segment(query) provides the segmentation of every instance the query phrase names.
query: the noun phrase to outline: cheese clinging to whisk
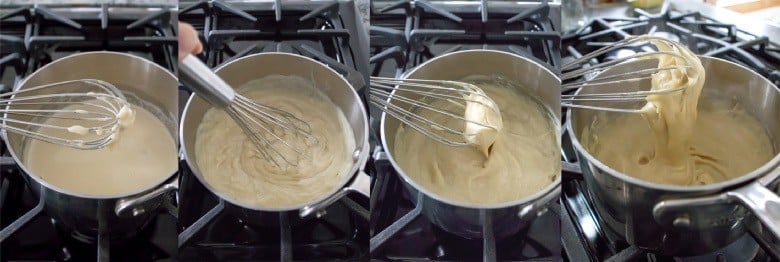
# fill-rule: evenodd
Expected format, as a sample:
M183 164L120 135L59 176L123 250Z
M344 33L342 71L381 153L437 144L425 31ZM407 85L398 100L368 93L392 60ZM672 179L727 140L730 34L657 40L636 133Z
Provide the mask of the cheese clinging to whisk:
M502 128L503 124L500 112L496 110L497 106L491 106L493 102L487 97L481 89L477 89L478 94L473 94L466 95L466 104L464 116L466 120L466 126L464 132L465 139L474 146L488 158L490 150L497 138ZM490 125L485 127L484 123Z

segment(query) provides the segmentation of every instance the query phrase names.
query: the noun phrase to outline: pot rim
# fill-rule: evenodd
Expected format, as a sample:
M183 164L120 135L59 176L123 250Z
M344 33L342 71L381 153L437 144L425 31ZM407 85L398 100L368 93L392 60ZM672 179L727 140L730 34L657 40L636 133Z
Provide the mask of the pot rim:
M6 147L25 175L30 177L34 180L48 189L53 190L59 193L71 196L90 199L106 200L107 199L117 199L141 194L160 186L170 179L170 178L178 173L178 162L174 171L169 174L150 186L142 189L123 194L111 195L93 195L76 193L53 185L42 179L28 170L27 166L20 160L10 143L6 133L4 140ZM102 55L117 56L122 56L127 58L140 60L151 66L164 72L173 79L178 79L170 71L157 64L142 57L131 54L111 51L91 51L72 54L53 61L40 68L24 79L18 86L23 86L33 77L40 72L62 61L78 56ZM178 144L177 137L171 136L175 144Z
M224 194L213 188L202 176L197 168L193 168L198 163L191 163L186 149L187 145L183 141L185 129L182 126L185 122L189 108L197 95L193 92L188 99L183 111L182 116L180 121L179 136L184 159L191 171L198 181L212 193L231 204L244 208L258 211L277 212L281 212L294 211L320 202L341 190L357 175L362 175L359 171L363 169L368 159L368 121L365 107L361 107L363 125L365 137L362 145L356 145L356 149L360 150L359 158L355 161L350 169L351 175L346 175L339 184L327 193L311 201L305 203L287 207L276 208L272 208L248 205ZM245 60L263 56L285 56L302 59L319 65L325 68L344 82L352 91L355 101L362 103L357 91L345 77L337 72L332 68L314 59L304 56L296 54L280 52L265 52L245 56L228 62L221 65L213 70L216 73L228 66Z
M385 130L387 114L382 111L380 123L380 134L383 148L396 172L398 173L406 184L410 185L428 197L440 202L450 205L455 206L474 209L499 209L527 204L532 202L554 192L554 190L560 186L562 173L558 174L555 180L542 189L532 194L516 200L501 203L483 204L478 204L451 200L440 196L432 192L421 186L405 174L405 173L395 161L392 152L389 153ZM469 53L493 53L512 56L512 57L523 60L541 69L548 73L560 82L560 77L550 70L531 59L515 54L507 52L495 50L476 49L470 50L462 50L453 52L431 59L409 71L401 77L404 78L438 59L453 55L459 55ZM554 112L550 112L554 123L561 122ZM553 124L553 128L557 130L560 138L561 129L559 124ZM546 105L544 107L551 111ZM559 148L560 146L560 139L559 140Z
M587 162L596 165L599 169L607 171L606 173L623 181L638 186L659 190L674 192L687 192L716 191L743 184L749 182L765 175L771 175L773 169L780 167L780 152L777 152L775 156L763 165L746 174L744 174L736 178L711 184L703 185L684 186L653 183L629 176L613 169L604 164L599 160L588 152L580 143L576 133L572 126L572 115L574 108L567 109L566 124L566 128L570 134L570 139L578 155L584 155ZM736 66L740 69L748 71L753 75L767 83L780 94L780 89L768 80L754 71L746 68L738 64L719 58L707 56L697 56L701 59L709 60L726 63ZM583 89L579 89L575 94L579 93ZM581 158L577 161L583 161Z

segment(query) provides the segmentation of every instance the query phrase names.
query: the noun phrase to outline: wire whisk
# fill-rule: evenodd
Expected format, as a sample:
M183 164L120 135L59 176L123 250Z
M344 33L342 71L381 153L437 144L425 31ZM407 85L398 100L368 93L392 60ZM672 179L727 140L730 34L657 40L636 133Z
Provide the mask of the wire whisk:
M378 77L370 77L370 103L389 115L436 141L451 146L465 146L474 144L475 130L488 129L498 132L502 125L499 106L477 86L469 83L441 80L401 79ZM494 117L470 117L470 111L478 115ZM433 116L437 115L443 117L437 121L428 116Z
M659 37L644 35L630 37L587 54L573 61L562 66L562 97L561 102L563 107L578 108L627 113L639 113L641 109L634 109L606 106L597 106L592 104L584 104L580 102L596 102L600 104L629 103L644 102L648 96L674 93L686 89L687 85L674 88L658 90L643 90L623 92L606 92L594 91L585 93L581 92L574 94L564 94L568 91L587 88L592 89L607 88L612 90L616 86L634 83L652 78L653 74L666 70L681 71L688 70L693 66L689 59L673 51L664 51L664 49L671 50L687 48L679 43ZM656 64L651 68L642 68L627 72L620 72L609 74L600 74L607 70L641 60L658 59L664 56L670 56L686 62L682 65L660 66ZM608 53L624 49L640 50L634 54L604 62L592 64L591 60ZM660 51L650 47L649 43L656 45L666 45L659 47Z
M195 56L188 55L180 63L180 80L198 95L214 106L223 109L240 127L256 147L263 158L278 168L285 169L289 167L297 167L301 159L310 159L307 152L310 147L315 146L319 143L318 139L314 136L310 125L287 111L258 103L239 94L229 85L212 71Z
M47 84L0 94L0 112L2 116L2 123L0 127L8 132L43 141L73 148L87 150L98 149L106 146L115 138L121 123L119 116L131 110L125 96L113 85L105 81L94 79L80 79ZM46 121L52 119L65 119L68 121Z

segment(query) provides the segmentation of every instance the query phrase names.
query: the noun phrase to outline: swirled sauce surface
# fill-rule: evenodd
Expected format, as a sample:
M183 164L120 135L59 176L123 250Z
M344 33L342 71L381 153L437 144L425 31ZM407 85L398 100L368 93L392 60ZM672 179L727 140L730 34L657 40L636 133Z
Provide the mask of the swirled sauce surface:
M306 156L296 160L297 166L280 167L265 159L237 124L223 110L212 108L208 110L198 128L196 138L196 157L199 170L207 182L218 191L246 205L269 208L281 208L304 204L314 200L335 189L347 174L352 165L351 154L355 148L353 132L341 110L324 94L309 81L297 76L286 76L274 75L251 81L238 88L239 92L246 97L261 104L286 111L310 125L312 134L319 142L314 146L309 145L306 141L292 137L285 137L285 141L296 148L305 149L302 153Z
M407 175L418 184L431 192L449 200L472 204L497 204L511 202L540 191L554 181L560 173L559 133L553 117L539 101L517 87L509 86L499 81L471 81L485 76L465 78L461 81L474 83L480 88L498 105L503 123L487 156L480 147L469 146L455 147L444 145L404 125L400 126L396 134L393 157ZM454 121L453 118L421 110L424 117L446 125L462 125L463 121ZM446 109L456 105L446 102L434 101L432 105Z

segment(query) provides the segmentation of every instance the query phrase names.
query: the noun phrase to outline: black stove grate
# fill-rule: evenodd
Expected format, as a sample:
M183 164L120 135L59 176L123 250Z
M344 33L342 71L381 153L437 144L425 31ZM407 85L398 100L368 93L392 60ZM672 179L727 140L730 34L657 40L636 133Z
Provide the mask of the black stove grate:
M765 36L756 36L739 29L733 25L720 22L696 12L680 12L664 6L660 12L653 14L634 8L632 17L598 17L573 34L564 36L562 41L563 47L562 53L564 64L604 46L626 38L630 35L651 34L684 43L697 54L722 58L738 63L754 70L776 84L780 85L780 48ZM769 261L780 259L780 254L772 250L770 237L752 227L750 233L730 246L716 252L699 257L679 258L666 257L646 252L619 240L607 230L601 227L600 219L591 204L574 149L569 141L569 133L563 132L563 182L562 201L564 208L562 216L563 247L568 259L572 261L661 261L669 260L688 261ZM617 54L609 53L591 60L592 64L607 61Z
M166 6L133 7L129 6L117 7L104 4L99 6L81 6L76 10L66 6L31 6L8 10L0 9L0 25L3 29L0 38L3 47L0 52L0 92L7 92L36 70L50 62L76 52L105 50L125 52L144 57L170 70L175 71L175 60L176 36L172 26L176 20L176 13ZM0 168L2 172L0 179L0 226L0 252L5 260L38 260L83 261L126 258L131 259L150 260L172 258L176 254L172 236L175 229L175 217L167 213L158 214L151 223L129 238L120 240L97 239L84 237L61 226L42 211L43 203L33 195L23 179L21 171L9 154L4 143L0 147Z
M148 8L114 7L104 4L97 7L81 7L75 11L71 8L58 6L46 7L42 6L24 7L4 12L0 19L3 29L0 39L4 47L0 52L0 74L3 78L1 90L8 90L17 82L49 62L75 52L94 51L114 51L125 52L141 56L157 63L175 73L175 57L177 41L173 26L176 20L176 12L166 7ZM10 68L14 72L7 72Z
M201 41L205 43L203 52L200 56L209 66L215 67L243 56L261 52L284 52L298 54L314 58L326 64L345 76L356 88L361 89L367 82L365 75L367 39L354 32L363 30L358 20L358 15L352 2L335 2L287 1L283 3L227 3L221 0L196 2L182 9L179 18L193 25L200 33Z
M534 59L554 71L560 63L560 35L557 31L560 23L560 13L549 9L559 10L559 5L551 5L546 2L539 3L525 2L466 2L446 1L440 2L407 0L395 2L378 1L372 4L371 25L371 49L372 55L369 62L374 65L372 75L395 77L437 55L459 50L472 49L492 49L510 52Z
M696 12L688 12L684 13L669 9L666 5L660 13L652 14L640 9L633 9L634 17L622 18L596 18L590 23L573 34L564 37L563 42L564 47L562 55L565 61L570 61L582 55L626 38L630 35L649 34L668 38L685 44L697 54L722 58L738 63L754 70L767 78L775 84L780 86L780 72L777 67L780 63L780 46L776 43L772 43L767 36L759 36L753 35L730 24L725 24ZM598 59L610 59L609 54Z
M556 32L560 25L559 6L554 4L522 2L454 1L419 1L372 2L370 37L372 76L399 77L409 70L438 55L460 50L475 49L488 49L505 51L530 58L553 70L560 65L559 46L560 35ZM384 260L489 261L520 261L533 260L554 261L560 259L560 206L553 204L546 213L521 232L502 240L496 240L489 231L479 240L468 240L450 234L433 225L426 217L421 215L421 206L414 205L411 199L417 197L408 194L379 144L379 109L373 109L371 120L372 143L375 147L367 170L372 177L371 217L370 224L372 258Z
M354 195L349 195L327 208L324 216L301 221L295 213L280 213L278 218L260 223L247 219L242 210L210 193L194 176L184 161L180 167L180 196L188 200L180 203L179 230L179 260L318 260L325 259L348 260L364 260L368 258L368 251L365 245L368 241L368 199ZM204 52L198 56L211 67L216 67L247 55L264 52L283 52L297 54L313 58L329 66L344 76L362 94L367 81L367 39L361 36L362 27L353 2L328 2L294 1L255 3L235 3L216 0L187 3L183 3L179 18L195 27L204 46ZM189 96L189 92L181 92L184 97Z

